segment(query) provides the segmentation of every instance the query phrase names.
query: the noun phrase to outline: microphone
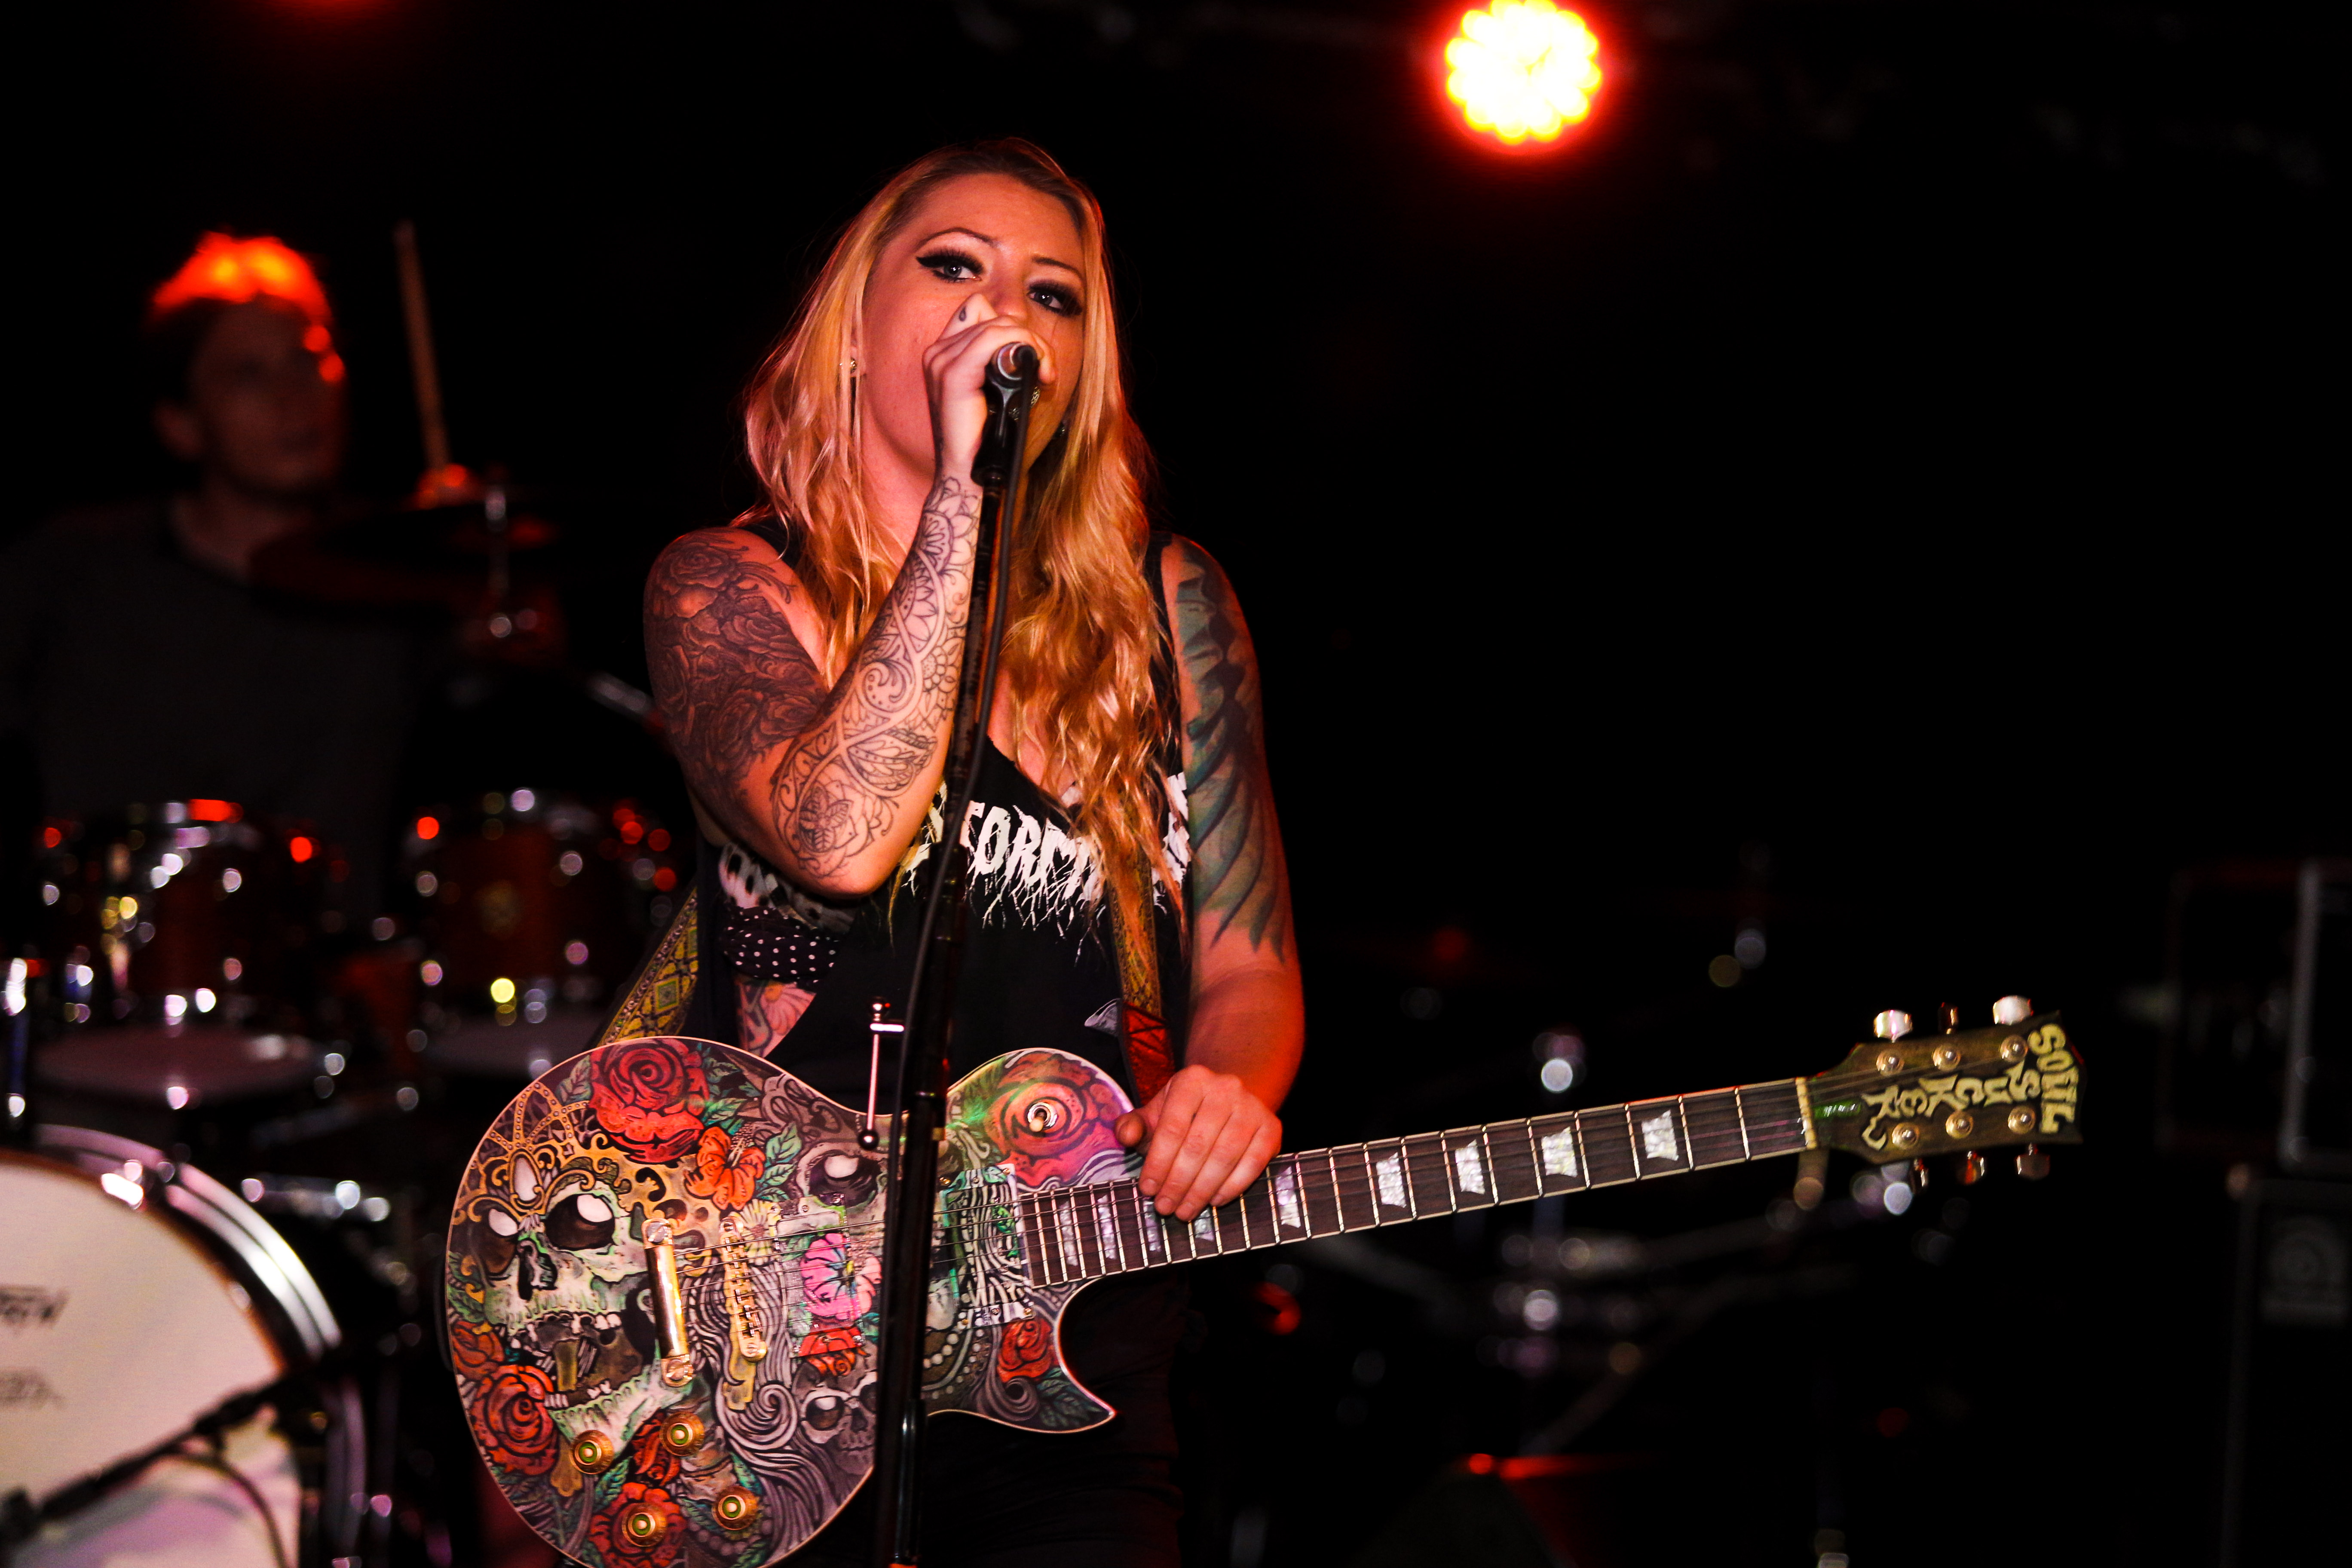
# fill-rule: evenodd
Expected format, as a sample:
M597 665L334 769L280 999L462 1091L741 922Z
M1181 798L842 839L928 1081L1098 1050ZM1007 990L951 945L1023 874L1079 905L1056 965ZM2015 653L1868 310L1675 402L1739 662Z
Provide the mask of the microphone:
M1030 344L1015 342L1000 349L990 360L987 378L989 386L1001 395L1020 388L1034 385L1039 370L1039 361L1035 351Z
M990 412L973 467L973 477L986 489L1002 489L1009 482L1016 455L1024 451L1028 412L1038 395L1039 356L1030 344L1009 343L991 356L983 384Z

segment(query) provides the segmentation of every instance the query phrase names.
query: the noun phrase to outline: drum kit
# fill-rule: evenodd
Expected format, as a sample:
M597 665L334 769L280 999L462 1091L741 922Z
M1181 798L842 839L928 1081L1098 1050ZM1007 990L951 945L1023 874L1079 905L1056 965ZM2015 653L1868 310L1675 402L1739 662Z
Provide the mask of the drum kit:
M149 801L38 827L35 940L5 956L0 1036L6 1095L0 1153L0 1566L449 1564L498 1522L478 1513L477 1463L451 1389L440 1301L438 1221L479 1131L523 1083L585 1047L692 876L692 837L609 784L658 760L650 700L615 677L567 668L551 574L560 534L538 497L451 464L413 233L396 235L426 458L424 480L405 505L280 542L256 558L257 584L331 607L457 612L462 675L477 690L518 672L534 680L515 729L540 777L480 778L512 766L468 736L413 749L460 758L458 779L412 780L387 908L361 926L345 919L343 850L310 825L216 798ZM551 788L569 744L570 769L602 786Z
M224 800L172 800L42 828L36 866L47 929L32 953L6 961L12 1147L0 1160L0 1562L43 1565L390 1563L395 1527L426 1539L414 1560L448 1562L445 1515L472 1505L417 1481L417 1410L447 1384L436 1352L439 1238L416 1222L445 1208L440 1144L471 1142L480 1110L591 1043L603 1014L692 874L667 826L635 804L518 787L414 813L405 822L397 910L360 933L335 931L327 897L338 853L302 823L267 819Z

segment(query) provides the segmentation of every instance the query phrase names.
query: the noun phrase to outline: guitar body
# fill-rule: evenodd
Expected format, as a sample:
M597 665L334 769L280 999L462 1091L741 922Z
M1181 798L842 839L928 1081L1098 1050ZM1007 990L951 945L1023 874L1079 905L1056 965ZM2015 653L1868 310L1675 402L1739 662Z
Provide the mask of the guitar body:
M466 1174L449 1231L447 1310L459 1394L491 1475L531 1527L562 1552L595 1568L689 1563L754 1568L794 1551L838 1512L871 1468L885 1191L882 1158L857 1146L858 1117L761 1057L711 1042L658 1036L597 1047L530 1084L487 1132ZM1058 1319L1084 1282L1033 1287L1024 1277L1014 1202L1028 1191L1121 1177L1135 1163L1112 1130L1130 1104L1113 1079L1078 1057L1036 1049L993 1059L953 1087L948 1103L923 1377L925 1403L1041 1432L1080 1430L1112 1415L1061 1363ZM674 1247L682 1356L664 1362L659 1284L647 1232Z

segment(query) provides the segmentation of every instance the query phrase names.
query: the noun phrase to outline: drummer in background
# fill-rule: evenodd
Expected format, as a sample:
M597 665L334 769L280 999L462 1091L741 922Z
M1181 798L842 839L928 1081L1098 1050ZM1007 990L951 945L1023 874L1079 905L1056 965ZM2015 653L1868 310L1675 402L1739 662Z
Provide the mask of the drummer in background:
M0 556L0 739L21 739L34 757L47 814L71 818L118 812L130 804L206 796L239 802L249 811L308 819L346 858L330 925L367 918L380 908L395 767L427 651L412 627L257 591L251 581L256 554L319 526L335 493L346 453L347 395L328 300L310 265L278 240L210 235L152 298L148 320L157 437L185 474L171 496L68 513L37 528Z

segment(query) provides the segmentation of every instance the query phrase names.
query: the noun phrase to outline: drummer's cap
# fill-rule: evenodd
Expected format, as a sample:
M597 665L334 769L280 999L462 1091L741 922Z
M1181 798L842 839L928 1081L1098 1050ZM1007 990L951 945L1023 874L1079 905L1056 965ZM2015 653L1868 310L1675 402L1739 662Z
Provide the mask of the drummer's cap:
M274 237L240 239L217 232L205 234L185 263L150 297L147 332L165 350L167 379L184 383L187 363L221 309L259 299L280 300L300 310L310 322L305 344L320 356L321 372L329 381L341 381L344 368L332 345L332 312L317 274L307 259ZM184 391L184 384L165 388L167 395Z

